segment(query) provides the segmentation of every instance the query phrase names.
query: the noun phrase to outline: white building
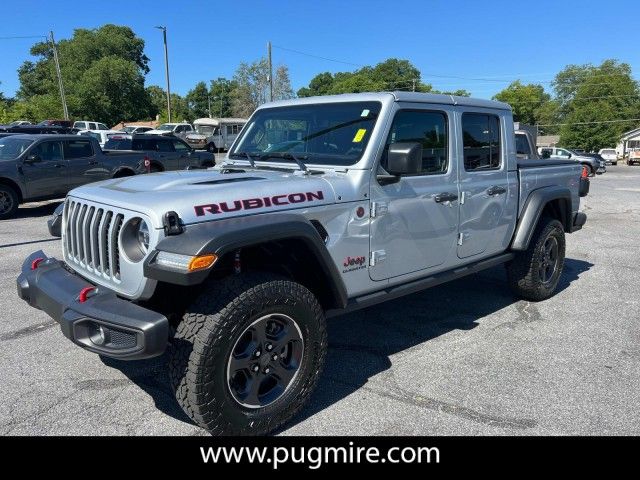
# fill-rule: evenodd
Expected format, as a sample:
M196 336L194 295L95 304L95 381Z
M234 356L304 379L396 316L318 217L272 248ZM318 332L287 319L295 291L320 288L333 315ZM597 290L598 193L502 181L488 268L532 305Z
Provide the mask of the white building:
M628 131L623 134L616 148L616 152L618 156L623 157L627 154L629 150L634 149L640 148L640 127L633 130Z

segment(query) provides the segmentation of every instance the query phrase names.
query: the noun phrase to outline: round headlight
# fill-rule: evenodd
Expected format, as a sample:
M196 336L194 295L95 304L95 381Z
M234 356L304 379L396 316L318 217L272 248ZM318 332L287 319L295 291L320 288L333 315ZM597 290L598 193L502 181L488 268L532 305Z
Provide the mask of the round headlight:
M146 254L148 252L150 236L148 226L144 220L140 220L138 225L136 234L138 242L142 251Z

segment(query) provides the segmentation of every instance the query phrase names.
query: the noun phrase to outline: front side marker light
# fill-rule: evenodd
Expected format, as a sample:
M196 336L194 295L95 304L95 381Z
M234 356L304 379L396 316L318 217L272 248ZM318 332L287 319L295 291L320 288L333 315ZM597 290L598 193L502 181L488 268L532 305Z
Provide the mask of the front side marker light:
M196 256L192 256L160 251L156 257L155 262L158 266L162 266L174 270L189 272L196 271L208 268L212 266L218 258L215 254L211 254Z

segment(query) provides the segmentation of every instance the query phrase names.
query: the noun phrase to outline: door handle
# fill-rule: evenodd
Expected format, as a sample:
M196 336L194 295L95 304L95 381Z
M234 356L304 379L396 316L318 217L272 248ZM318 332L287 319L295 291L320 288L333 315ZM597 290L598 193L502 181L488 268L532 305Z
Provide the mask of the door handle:
M487 189L486 193L490 196L498 195L506 193L506 188L498 186L491 186L491 187Z
M57 168L62 168L66 166L63 164L58 164L60 163L54 165L56 169Z
M444 192L436 195L435 195L434 199L436 203L450 202L458 199L458 195L454 193Z

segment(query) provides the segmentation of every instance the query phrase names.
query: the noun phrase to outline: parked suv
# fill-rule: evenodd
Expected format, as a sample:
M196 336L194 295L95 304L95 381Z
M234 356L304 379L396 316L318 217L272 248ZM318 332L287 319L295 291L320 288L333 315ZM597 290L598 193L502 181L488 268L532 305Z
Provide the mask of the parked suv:
M592 176L606 172L606 164L604 160L596 158L586 155L582 155L565 148L555 147L542 147L537 150L542 158L546 158L564 160L571 160L579 163L585 166L589 169L589 174Z
M19 297L59 321L64 335L83 348L107 357L129 360L159 356L169 347L169 377L178 402L194 422L214 434L264 434L278 428L302 409L318 381L327 352L326 318L381 303L498 265L506 265L508 284L519 297L538 302L554 294L563 270L566 234L581 229L587 218L578 208L589 179L581 177L581 166L572 160L517 160L511 108L505 103L444 95L398 92L353 94L290 100L261 105L253 114L221 166L205 171L162 173L88 185L71 191L64 204L61 261L38 251L26 258L17 282Z
M149 130L145 132L146 134L167 135L173 135L181 138L185 138L188 134L193 132L193 128L191 124L185 123L166 123L159 126L155 129Z
M106 124L98 122L92 121L77 121L73 123L73 128L80 130L89 130L94 131L105 130L109 130Z

